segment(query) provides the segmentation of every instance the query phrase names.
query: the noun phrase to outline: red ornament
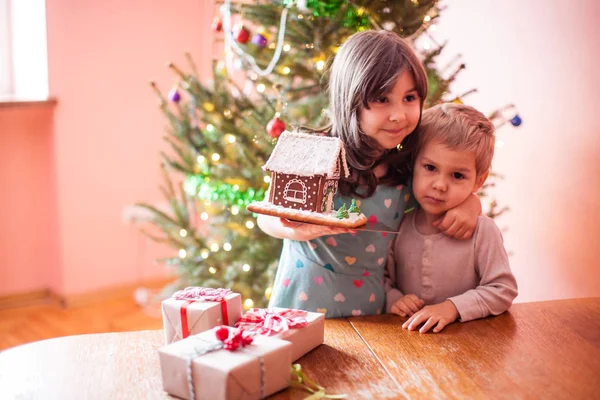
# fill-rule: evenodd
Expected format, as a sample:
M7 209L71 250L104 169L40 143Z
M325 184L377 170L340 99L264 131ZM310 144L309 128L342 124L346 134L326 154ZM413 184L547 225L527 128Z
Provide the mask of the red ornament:
M274 138L278 138L286 128L285 123L280 119L276 117L271 120L268 123L266 127L267 131L270 136Z
M223 326L221 326L215 333L216 336L219 341L225 341L229 336L229 330L227 327Z
M239 43L244 44L248 42L250 38L250 32L243 26L239 26L234 32L234 39Z
M212 28L215 32L219 32L222 31L222 21L220 17L221 16L215 16L214 18L211 26Z

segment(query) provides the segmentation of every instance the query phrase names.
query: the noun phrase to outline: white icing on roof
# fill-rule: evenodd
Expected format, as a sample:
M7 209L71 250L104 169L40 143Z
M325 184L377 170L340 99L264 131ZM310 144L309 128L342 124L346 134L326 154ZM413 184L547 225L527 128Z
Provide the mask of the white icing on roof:
M342 141L338 138L305 133L284 131L279 138L277 143L269 159L263 167L264 170L304 176L324 175L330 177L335 176L337 161L341 153L342 168L345 177L349 177L349 172L345 157L346 153Z

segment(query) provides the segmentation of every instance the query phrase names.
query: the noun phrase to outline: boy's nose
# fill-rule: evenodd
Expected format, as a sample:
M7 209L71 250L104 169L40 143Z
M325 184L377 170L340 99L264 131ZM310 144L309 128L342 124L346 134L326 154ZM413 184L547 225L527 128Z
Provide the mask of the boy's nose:
M447 184L444 179L443 179L439 178L441 179L436 179L433 184L433 188L440 191L446 191L447 189Z

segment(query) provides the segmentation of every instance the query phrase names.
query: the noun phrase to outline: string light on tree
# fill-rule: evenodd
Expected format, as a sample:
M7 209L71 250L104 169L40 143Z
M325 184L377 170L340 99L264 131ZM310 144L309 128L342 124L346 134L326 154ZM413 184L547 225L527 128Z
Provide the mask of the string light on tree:
M245 308L247 308L248 309L253 307L254 305L254 303L252 299L249 298L245 300L244 303Z
M209 266L209 273L214 274L217 272L216 268L215 268L211 266L210 268Z
M223 250L225 251L229 251L233 248L232 247L230 243L224 243L223 246Z
M178 254L179 254L180 259L181 258L185 258L187 254L187 253L185 249L180 249Z
M187 231L185 229L181 229L180 232L180 236L182 237L186 237L187 235Z
M206 158L202 155L199 155L197 158L197 162L200 164L204 164L206 162Z
M200 254L203 259L207 259L209 256L209 251L207 249L203 249Z
M251 268L249 264L244 264L242 267L243 271L248 272L249 272Z
M239 211L239 207L234 205L234 206L231 207L231 211L232 215L238 215Z
M202 212L201 215L201 220L205 221L208 220L209 216L210 215L206 212Z
M250 221L247 221L245 225L248 229L253 229L255 225L254 226L254 222Z
M219 244L218 243L215 243L211 244L210 248L212 252L218 252L220 248Z
M226 142L230 144L232 144L236 142L236 137L234 135L230 134L226 134L225 137Z
M221 156L217 153L213 153L211 157L212 160L216 162L220 160Z

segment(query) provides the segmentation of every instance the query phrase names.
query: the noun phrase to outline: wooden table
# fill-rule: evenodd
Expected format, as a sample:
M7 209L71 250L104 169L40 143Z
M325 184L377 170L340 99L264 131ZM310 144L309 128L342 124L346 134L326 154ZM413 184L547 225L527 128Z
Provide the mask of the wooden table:
M403 318L387 315L331 320L326 321L325 343L298 361L306 372L333 393L346 393L350 399L416 398L423 399L443 398L574 399L600 399L600 298L593 298L517 304L501 316L465 323L454 323L438 334L421 334L401 329ZM162 390L157 350L162 344L162 331L135 332L85 335L52 339L16 347L0 353L0 399L170 399ZM308 394L293 388L276 394L275 399L302 399Z

